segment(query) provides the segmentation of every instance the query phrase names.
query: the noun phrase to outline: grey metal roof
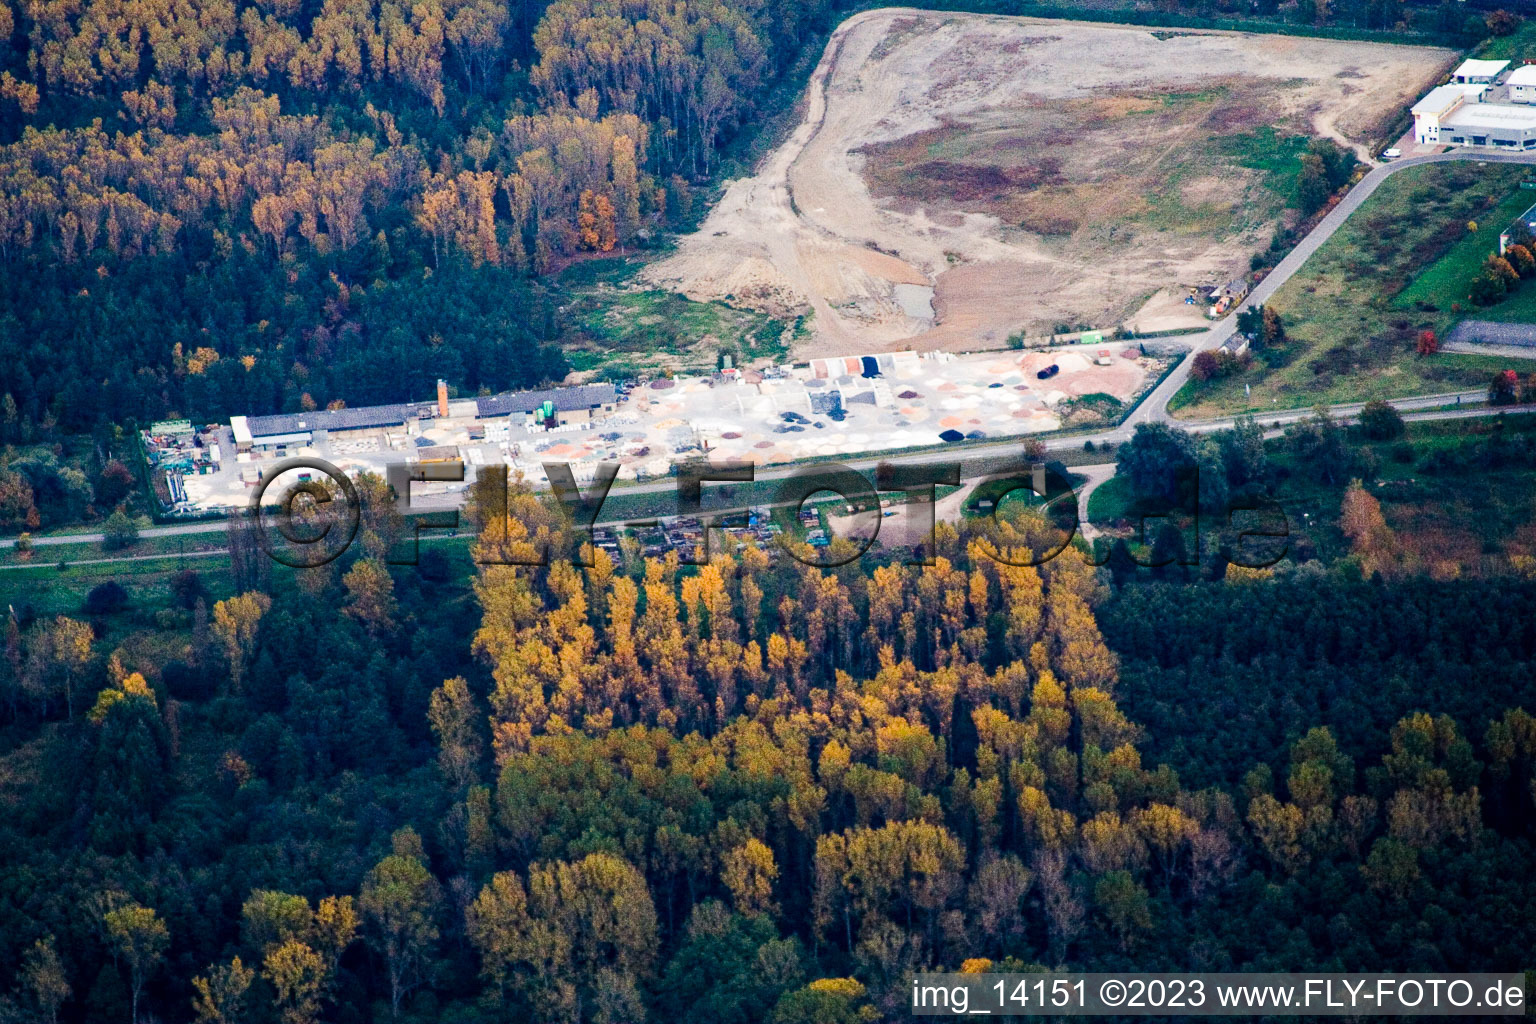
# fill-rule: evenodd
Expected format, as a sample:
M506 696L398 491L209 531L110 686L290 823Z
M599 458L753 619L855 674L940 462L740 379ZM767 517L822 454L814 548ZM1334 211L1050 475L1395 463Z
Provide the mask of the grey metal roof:
M476 399L479 417L483 419L520 413L531 413L546 401L552 401L558 411L584 409L614 402L617 393L611 383L596 383L569 387L504 393Z
M258 438L323 430L350 430L397 426L417 417L423 409L429 417L436 415L436 401L420 402L248 417L247 422L252 438ZM475 399L478 419L519 414L531 413L546 401L553 401L557 410L583 409L616 401L616 390L610 382L569 387L510 392Z
M402 425L408 417L413 417L421 404L432 407L432 403L421 403L363 407L249 417L247 421L252 438L317 430L341 430Z

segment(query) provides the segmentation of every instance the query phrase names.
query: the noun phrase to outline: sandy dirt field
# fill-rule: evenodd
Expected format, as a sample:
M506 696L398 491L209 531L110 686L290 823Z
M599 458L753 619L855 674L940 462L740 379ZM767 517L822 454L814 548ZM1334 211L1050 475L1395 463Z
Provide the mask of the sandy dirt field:
M1001 346L1012 332L1047 335L1060 325L1157 330L1204 324L1202 308L1182 302L1188 287L1224 281L1246 270L1251 254L1268 244L1302 135L1327 135L1360 151L1455 58L1449 50L1252 34L1154 30L1070 22L883 9L851 17L834 35L807 88L804 121L750 178L734 180L702 226L674 255L646 269L647 284L783 315L811 314L811 331L796 356L843 355L904 348L962 351Z
M848 515L827 515L828 523L834 535L860 543L873 532L882 549L913 548L931 541L931 524L941 521L955 523L963 518L963 505L981 481L969 481L933 503L931 520L923 509L926 503L910 503L898 504L882 510L877 531L874 510Z

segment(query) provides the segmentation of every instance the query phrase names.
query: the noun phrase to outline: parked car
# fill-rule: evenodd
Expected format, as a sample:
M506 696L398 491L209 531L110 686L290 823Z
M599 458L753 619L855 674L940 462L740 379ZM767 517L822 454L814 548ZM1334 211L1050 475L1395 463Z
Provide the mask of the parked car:
M1396 148L1389 148L1382 153L1382 159L1387 160L1393 160L1399 158L1402 154L1400 149Z
M1037 378L1043 380L1048 379L1059 373L1059 364L1052 364L1037 372Z

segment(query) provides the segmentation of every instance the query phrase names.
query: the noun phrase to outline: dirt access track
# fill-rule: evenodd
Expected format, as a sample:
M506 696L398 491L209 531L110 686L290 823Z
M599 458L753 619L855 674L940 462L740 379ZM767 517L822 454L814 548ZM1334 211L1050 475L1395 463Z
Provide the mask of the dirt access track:
M1152 330L1204 325L1203 309L1182 302L1190 286L1221 283L1247 270L1251 254L1264 248L1284 209L1306 136L1329 136L1361 153L1454 60L1452 50L1260 34L1150 29L1029 18L954 14L891 8L857 14L838 27L809 82L802 122L751 178L733 180L698 232L682 240L677 252L642 272L649 285L787 316L812 315L797 356L851 355L897 348L968 350L1001 346L1012 332L1047 335L1061 325Z

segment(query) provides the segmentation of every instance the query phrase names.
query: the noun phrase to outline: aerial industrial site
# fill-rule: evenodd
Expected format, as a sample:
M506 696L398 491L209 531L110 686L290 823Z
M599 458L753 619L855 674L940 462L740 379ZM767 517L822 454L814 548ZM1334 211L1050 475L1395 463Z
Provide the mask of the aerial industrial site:
M451 397L442 383L437 397L418 403L249 417L196 428L189 422L157 423L144 432L145 449L166 511L185 517L243 508L266 473L283 460L297 455L322 458L350 473L368 470L382 475L389 464L462 461L469 481L480 466L499 465L535 485L545 484L544 463L569 463L578 482L592 479L600 463L617 462L620 481L666 477L679 459L705 455L713 460L775 465L809 459L1017 437L1051 431L1074 419L1090 426L1131 404L1167 363L1135 342L1100 341L1037 351L1006 351L962 356L904 351L860 357L818 358L803 364L634 382L624 388L602 383L466 398ZM466 483L437 483L418 488L422 500L458 492Z

